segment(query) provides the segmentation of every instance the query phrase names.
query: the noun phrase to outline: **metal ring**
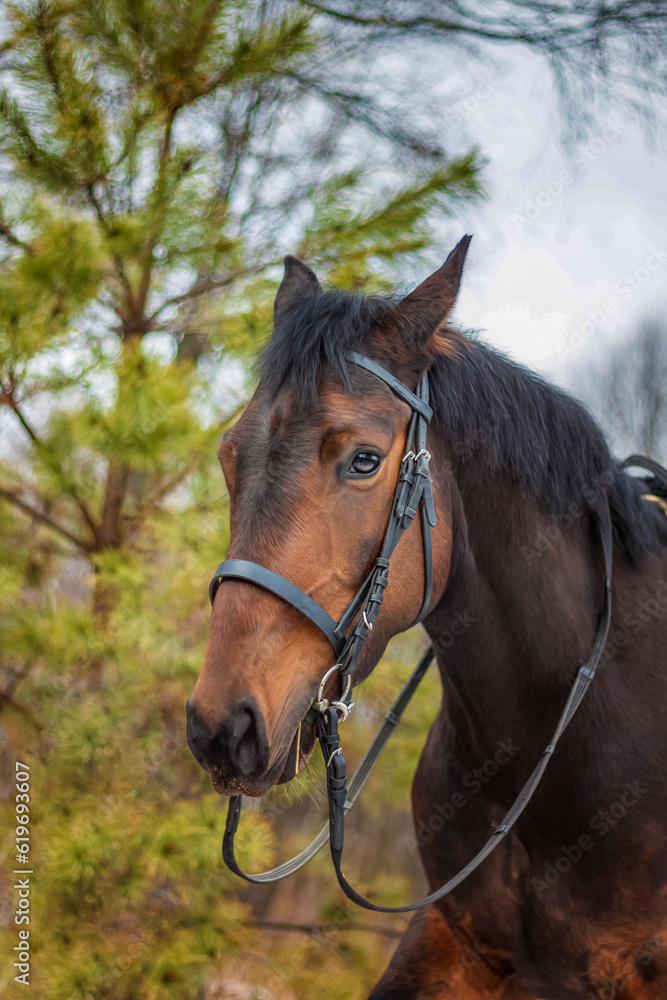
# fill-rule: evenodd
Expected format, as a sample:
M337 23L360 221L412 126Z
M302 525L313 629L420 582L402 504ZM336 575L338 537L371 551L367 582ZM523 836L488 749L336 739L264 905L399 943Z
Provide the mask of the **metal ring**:
M329 705L328 700L323 697L325 685L328 679L333 673L341 670L343 665L340 663L336 663L326 672L321 681L318 690L317 696L314 702L314 706L319 712L324 712ZM346 683L343 693L341 696L341 702L349 695L351 687L351 678L348 674L345 679Z

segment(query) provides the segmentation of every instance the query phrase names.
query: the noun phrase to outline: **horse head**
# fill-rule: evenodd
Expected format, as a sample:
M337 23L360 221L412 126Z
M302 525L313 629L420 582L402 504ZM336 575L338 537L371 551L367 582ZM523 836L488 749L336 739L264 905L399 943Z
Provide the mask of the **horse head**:
M350 351L360 351L412 391L438 355L455 354L461 338L445 323L457 296L469 237L463 238L443 266L401 301L323 290L312 270L296 258L286 257L285 274L275 300L274 332L263 354L261 379L251 401L236 425L223 436L218 452L230 497L230 542L227 558L261 566L296 586L337 621L349 605L379 554L391 512L413 413L412 407L384 382L346 358ZM202 670L188 702L188 741L195 758L211 775L214 788L222 794L262 795L276 783L289 781L310 757L317 739L310 709L322 678L336 659L330 640L303 614L276 594L245 579L224 578L215 589L208 646ZM417 522L401 536L391 560L389 581L379 614L368 636L354 673L354 683L370 674L391 637L409 627L420 613L425 583L422 526ZM432 534L433 590L429 605L435 607L446 586L450 560L452 528L447 490L446 457L431 431L429 442L438 471L433 485L437 522ZM326 693L334 698L341 678L331 675Z

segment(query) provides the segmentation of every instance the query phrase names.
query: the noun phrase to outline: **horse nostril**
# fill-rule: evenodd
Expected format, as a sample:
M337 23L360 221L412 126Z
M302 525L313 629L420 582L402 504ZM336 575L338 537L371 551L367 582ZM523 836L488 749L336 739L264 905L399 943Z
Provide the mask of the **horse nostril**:
M249 697L239 702L217 727L209 728L198 713L195 705L189 699L187 707L187 735L190 749L198 763L207 770L213 769L246 777L261 777L268 767L269 759L269 749L264 718L253 698Z
M229 754L232 764L245 776L258 773L262 751L260 734L255 712L249 705L240 710L234 721L233 727L229 743Z
M197 762L205 769L208 755L206 751L210 750L211 740L211 734L199 714L193 701L190 697L186 704L187 727L186 732L188 745Z

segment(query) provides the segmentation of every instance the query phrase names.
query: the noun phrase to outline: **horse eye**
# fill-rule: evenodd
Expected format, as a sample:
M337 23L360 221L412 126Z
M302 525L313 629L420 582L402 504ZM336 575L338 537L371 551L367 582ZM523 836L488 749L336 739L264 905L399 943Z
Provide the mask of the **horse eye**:
M360 475L370 475L376 472L379 467L381 460L379 456L373 453L365 452L361 452L356 455L352 461L349 469L349 473Z

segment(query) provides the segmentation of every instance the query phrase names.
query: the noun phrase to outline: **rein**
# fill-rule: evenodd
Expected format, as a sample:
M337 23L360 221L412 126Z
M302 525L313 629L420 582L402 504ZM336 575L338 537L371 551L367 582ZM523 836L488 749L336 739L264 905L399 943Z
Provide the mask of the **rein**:
M556 728L526 783L491 837L465 867L433 893L413 903L395 907L377 905L358 894L347 881L341 870L345 816L353 807L376 762L434 657L433 646L429 646L401 691L347 786L346 765L339 739L338 724L346 719L353 705L349 700L353 675L363 645L379 613L388 579L389 560L400 538L420 511L424 556L424 592L421 609L413 624L422 620L428 610L432 594L433 574L430 529L436 525L429 468L430 455L425 446L431 414L428 374L423 374L415 394L376 362L356 352L349 352L346 359L376 376L413 409L407 433L407 451L401 463L391 511L380 552L370 572L338 622L295 585L257 563L236 559L224 561L217 569L209 589L211 604L221 583L226 579L240 579L253 583L277 595L310 619L325 635L336 653L337 662L324 674L313 706L317 733L326 768L329 821L307 848L290 860L261 874L250 875L242 871L235 859L234 842L242 807L242 795L230 797L222 849L223 859L230 870L247 881L258 884L274 882L298 871L329 841L333 865L339 884L347 897L361 907L378 912L397 913L415 910L443 898L471 874L507 835L532 798L558 742L578 708L596 672L607 638L611 621L611 585L613 550L612 526L607 495L596 516L603 554L605 578L603 603L590 657L578 670ZM621 467L637 466L648 470L667 487L667 471L651 460L633 454ZM335 672L344 676L344 690L339 700L330 701L323 695L326 682Z

